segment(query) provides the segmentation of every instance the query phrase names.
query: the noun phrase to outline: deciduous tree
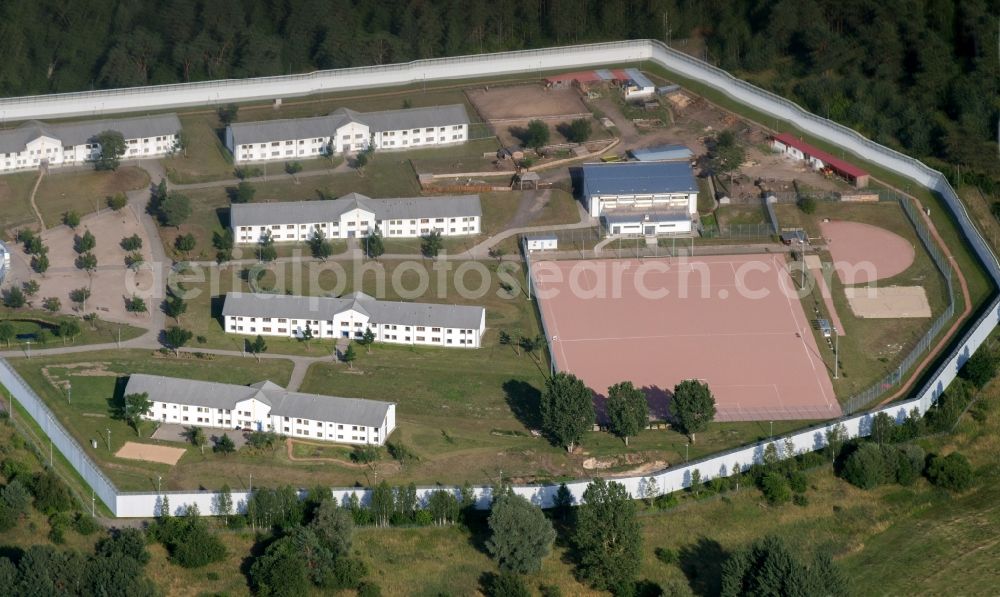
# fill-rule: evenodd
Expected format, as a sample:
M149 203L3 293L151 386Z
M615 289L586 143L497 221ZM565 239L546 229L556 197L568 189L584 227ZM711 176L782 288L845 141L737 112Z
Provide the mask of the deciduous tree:
M696 380L686 380L675 386L673 396L670 405L670 410L675 423L681 432L688 435L694 444L696 432L702 431L713 420L716 413L715 399L707 384Z
M624 486L616 482L597 479L586 488L583 497L583 504L578 508L576 528L573 533L573 541L579 555L578 568L580 576L596 588L618 592L631 587L637 577L642 558L642 538L641 527L636 517L636 506Z
M556 534L551 523L545 516L541 509L508 489L499 494L493 502L488 520L490 536L486 543L487 549L501 570L521 574L527 574L540 571L542 560L550 553Z
M616 435L622 437L627 447L629 437L637 434L649 424L648 406L645 394L634 386L631 382L625 381L609 387L606 408L610 430Z
M564 446L571 452L574 445L580 441L584 433L592 428L595 420L595 413L593 403L593 392L574 375L560 372L548 379L541 400L541 411L543 427L547 435L560 445Z

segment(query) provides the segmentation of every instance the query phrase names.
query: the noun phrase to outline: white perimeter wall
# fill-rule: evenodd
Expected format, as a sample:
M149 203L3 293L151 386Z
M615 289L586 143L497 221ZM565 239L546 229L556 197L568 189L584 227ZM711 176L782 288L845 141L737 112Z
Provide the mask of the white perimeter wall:
M741 81L716 68L648 40L632 41L422 61L399 65L321 72L296 76L166 86L0 100L0 113L8 120L147 110L405 84L424 80L449 79L564 69L648 60L677 73L710 86L759 111L782 120L939 193L951 211L967 239L995 282L1000 282L1000 265L945 178L920 162L871 141L845 127L810 114L793 103ZM956 376L959 369L1000 321L1000 299L994 299L959 341L956 348L912 398L868 413L840 419L851 437L869 434L872 416L883 411L898 419L914 408L923 414ZM768 442L762 442L661 471L652 475L661 491L677 490L688 484L693 470L699 470L704 481L760 461ZM160 497L156 494L118 493L112 503L118 517L152 517ZM826 433L836 422L773 439L781 450L789 439L798 453L823 447ZM195 503L203 513L212 513L212 492L169 493L170 506L175 509ZM0 366L0 382L26 403L35 403L34 393L4 366ZM515 491L542 506L548 506L558 486L518 486ZM617 478L636 497L641 483L650 477ZM94 476L101 474L86 461L69 453L70 462ZM579 502L589 480L566 484ZM476 488L480 508L489 504L489 488ZM356 492L366 502L367 489L332 490L337 497ZM247 493L233 492L234 503L244 503ZM437 487L417 490L422 499ZM64 442L58 442L65 454Z

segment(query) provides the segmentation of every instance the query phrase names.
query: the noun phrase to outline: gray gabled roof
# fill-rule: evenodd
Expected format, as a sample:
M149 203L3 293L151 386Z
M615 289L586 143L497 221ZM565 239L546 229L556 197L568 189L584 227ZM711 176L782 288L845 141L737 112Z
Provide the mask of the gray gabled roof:
M376 221L398 219L479 216L483 215L479 195L391 198L373 199L358 193L351 193L332 201L317 200L307 201L237 204L231 205L230 218L231 225L235 230L240 226L264 226L278 224L308 224L335 221L344 213L359 207L374 214Z
M661 193L697 193L698 189L691 166L687 161L661 162L632 162L587 164L583 164L584 192L585 196L606 195L654 194Z
M246 386L142 374L131 374L124 393L147 393L151 401L172 403L213 408L233 409L237 403L252 398L269 405L273 415L372 427L381 426L392 403L369 400L290 392L269 381Z
M464 105L460 104L363 113L345 108L339 108L328 115L316 117L237 123L229 125L236 146L286 140L314 138L330 138L336 135L336 130L349 122L356 122L367 125L371 133L384 131L466 124L470 122Z
M146 393L151 401L175 403L185 405L227 409L233 409L236 403L252 398L256 398L266 404L273 406L266 396L258 389L245 386L136 373L131 375L125 389L125 394Z
M230 292L226 296L222 312L222 316L264 317L331 321L339 314L351 309L368 315L372 323L471 329L478 329L484 317L484 307L474 306L382 301L360 292L353 293L337 298Z
M89 143L94 136L106 130L120 131L125 139L142 138L176 134L182 127L175 113L127 118L107 119L59 124L49 124L37 121L29 121L14 129L0 132L0 152L18 152L24 150L27 143L43 135L60 140L63 146L74 146Z
M463 104L448 105L364 113L360 115L364 122L375 132L456 125L469 123L469 117Z

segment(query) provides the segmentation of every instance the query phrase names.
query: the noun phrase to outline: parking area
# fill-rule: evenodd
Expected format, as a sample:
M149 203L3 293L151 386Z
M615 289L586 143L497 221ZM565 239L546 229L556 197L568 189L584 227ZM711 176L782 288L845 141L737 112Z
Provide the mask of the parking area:
M153 439L172 442L185 443L191 443L186 434L187 426L171 423L161 423L157 429L152 435ZM225 433L233 440L237 450L241 448L246 444L245 432L232 429L211 427L202 427L210 444L211 445Z

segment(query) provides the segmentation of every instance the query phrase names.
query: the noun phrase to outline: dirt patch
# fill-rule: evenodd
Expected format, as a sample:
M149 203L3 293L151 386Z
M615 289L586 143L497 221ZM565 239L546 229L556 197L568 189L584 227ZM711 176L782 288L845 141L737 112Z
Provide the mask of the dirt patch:
M95 377L117 377L118 373L106 370L108 363L72 363L74 364L59 365L57 368L66 370L74 376ZM65 389L69 387L69 380L59 379L55 375L51 374L49 365L41 369L44 378L54 387Z
M115 454L116 457L135 460L141 460L166 464L174 466L187 450L183 449L133 442L130 441L125 443Z
M108 210L84 217L79 227L73 230L65 226L57 226L42 233L43 242L49 250L50 267L44 275L35 274L30 268L30 259L19 245L13 247L12 280L17 283L30 279L38 281L40 288L36 301L39 305L44 297L55 297L61 301L61 313L74 314L79 307L70 300L70 291L81 288L90 288L91 296L86 305L86 313L96 312L101 320L142 325L143 317L125 311L125 298L135 295L145 299L149 310L159 308L152 300L154 293L154 277L148 266L134 271L125 266L126 251L119 245L123 238L138 235L143 241L141 253L146 264L152 261L151 242L136 214L130 206L118 212ZM97 259L98 269L91 274L76 268L75 261L78 255L74 249L74 236L82 235L89 230L96 240L96 245L92 252Z
M881 318L886 319L909 318L930 318L932 314L925 290L922 286L893 286L876 288L862 287L846 287L844 291L852 310L857 317L864 318Z
M465 91L467 97L485 121L516 119L523 119L585 113L590 112L575 89L547 89L540 84L497 87L484 87Z
M915 257L915 248L907 239L884 228L858 222L842 221L823 221L820 226L823 235L827 240L827 245L833 259L838 276L844 284L863 284L875 280L891 278L903 272L913 264Z

